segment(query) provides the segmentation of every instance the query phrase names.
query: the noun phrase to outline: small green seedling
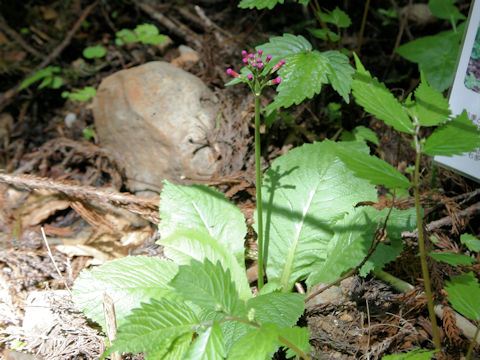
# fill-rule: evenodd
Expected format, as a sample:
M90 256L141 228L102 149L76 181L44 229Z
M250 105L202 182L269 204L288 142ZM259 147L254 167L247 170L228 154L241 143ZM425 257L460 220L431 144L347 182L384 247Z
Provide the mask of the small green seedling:
M155 25L151 24L141 24L136 27L133 31L128 29L123 29L116 33L116 38L115 42L118 46L122 46L126 43L131 43L154 44L160 44L164 42L167 36L160 34L158 29Z
M56 89L60 88L63 84L63 80L59 73L61 72L61 68L57 66L49 66L45 68L37 71L30 77L24 80L20 85L19 90L22 90L37 82L41 80L41 82L38 86L38 90L47 87L47 88Z
M61 95L63 99L64 98L67 98L72 101L77 101L82 102L87 101L94 97L95 96L97 92L95 88L88 86L82 89L78 89L72 92L67 91L63 91Z
M88 59L96 59L104 57L106 54L106 50L104 46L98 45L96 46L90 46L84 49L83 52L83 56Z

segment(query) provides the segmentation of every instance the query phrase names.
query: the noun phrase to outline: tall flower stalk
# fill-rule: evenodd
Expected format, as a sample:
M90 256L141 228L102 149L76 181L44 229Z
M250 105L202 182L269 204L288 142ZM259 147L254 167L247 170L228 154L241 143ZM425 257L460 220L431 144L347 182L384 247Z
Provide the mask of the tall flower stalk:
M282 79L279 77L272 78L274 73L278 71L284 64L285 60L280 61L274 65L270 62L272 55L263 56L263 52L260 48L256 53L249 53L245 50L242 51L242 62L246 65L239 74L230 68L226 72L237 79L228 84L231 85L242 82L248 84L254 96L255 104L255 156L256 178L256 193L257 215L257 235L258 257L257 263L258 271L258 288L260 291L264 284L264 251L262 199L261 187L262 185L261 159L260 122L260 98L263 89L267 86L275 85L281 83Z

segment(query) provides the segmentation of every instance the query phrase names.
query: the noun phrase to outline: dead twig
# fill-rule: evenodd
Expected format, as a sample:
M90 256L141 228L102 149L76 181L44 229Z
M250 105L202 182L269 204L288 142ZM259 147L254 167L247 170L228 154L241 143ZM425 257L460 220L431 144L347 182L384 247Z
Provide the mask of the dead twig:
M6 33L25 50L32 55L37 58L39 58L42 56L36 49L31 46L26 42L23 39L18 33L8 26L7 22L5 20L1 14L0 15L0 30L4 31Z
M200 40L197 38L195 33L186 26L177 20L173 21L154 9L151 5L147 4L148 3L139 2L138 5L144 12L154 19L158 21L171 32L177 36L184 38L187 41L193 44L196 50L201 50L203 46Z
M428 223L425 228L428 232L445 226L452 225L452 220L453 222L452 216L447 216L438 220ZM480 202L478 202L463 210L456 213L455 216L458 219L468 217L480 212ZM402 238L418 238L418 229L413 230L415 231L409 232L402 232Z
M126 193L122 193L112 190L104 190L89 186L83 186L60 181L47 178L43 178L31 175L15 175L0 173L0 182L7 183L18 187L22 187L30 189L44 189L61 192L69 197L90 200L96 200L100 205L104 204L108 210L108 205L116 205L136 214L149 221L156 224L159 222L158 203L158 199L152 199L140 197Z

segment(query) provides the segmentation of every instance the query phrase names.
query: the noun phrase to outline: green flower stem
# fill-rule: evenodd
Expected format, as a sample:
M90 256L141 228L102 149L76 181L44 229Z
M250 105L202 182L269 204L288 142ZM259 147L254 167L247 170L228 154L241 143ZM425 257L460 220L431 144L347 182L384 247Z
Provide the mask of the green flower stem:
M471 355L473 352L474 347L476 343L476 340L479 334L480 330L480 324L477 328L474 336L473 339L470 344L466 355L465 358L466 360L470 360Z
M258 280L257 285L259 291L264 286L263 256L264 251L263 234L263 226L262 203L261 184L262 186L261 161L261 153L260 130L260 92L254 92L255 100L255 153L256 175L256 192L257 218L257 235L258 257L257 263L258 269Z
M419 190L419 178L420 166L421 148L418 136L418 131L416 131L414 138L416 150L414 182L414 195L416 212L418 235L418 241L420 254L422 273L427 301L427 305L432 329L434 343L437 350L441 350L441 344L438 331L433 299L426 252L425 247L424 235Z

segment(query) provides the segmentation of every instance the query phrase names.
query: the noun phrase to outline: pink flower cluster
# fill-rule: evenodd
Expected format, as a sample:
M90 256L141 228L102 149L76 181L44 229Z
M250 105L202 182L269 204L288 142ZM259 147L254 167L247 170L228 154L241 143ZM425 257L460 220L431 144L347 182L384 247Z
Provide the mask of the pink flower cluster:
M262 73L262 71L272 58L272 55L268 54L264 59L262 58L263 50L259 49L256 54L252 53L248 53L245 49L241 52L242 56L242 62L247 66L251 72L245 76L248 81L261 76L267 76L272 74L277 71L285 64L285 60L282 60L275 64L267 74ZM242 76L229 67L226 71L228 75L235 77L242 77ZM263 84L270 85L278 84L283 80L279 77L278 77Z

